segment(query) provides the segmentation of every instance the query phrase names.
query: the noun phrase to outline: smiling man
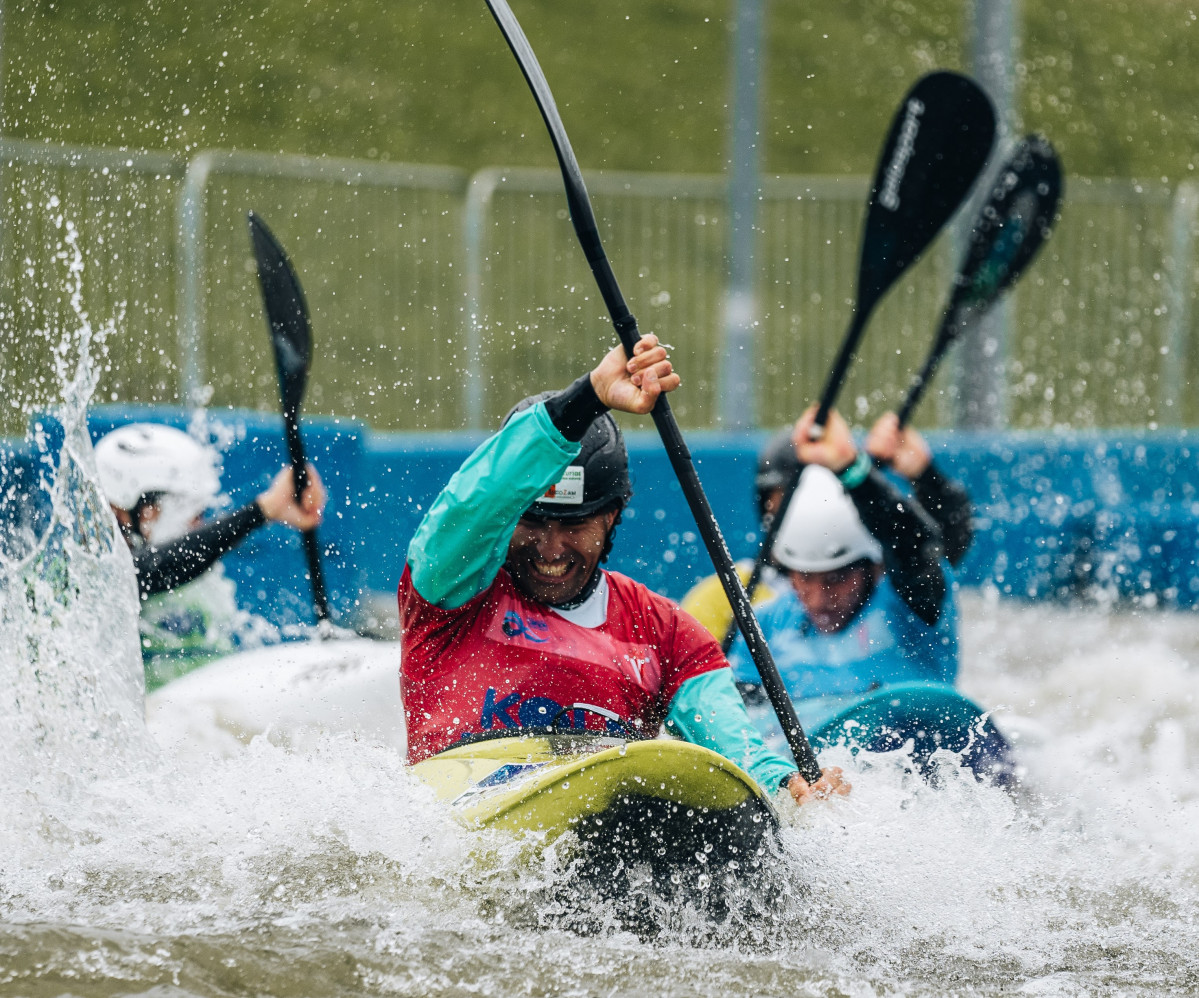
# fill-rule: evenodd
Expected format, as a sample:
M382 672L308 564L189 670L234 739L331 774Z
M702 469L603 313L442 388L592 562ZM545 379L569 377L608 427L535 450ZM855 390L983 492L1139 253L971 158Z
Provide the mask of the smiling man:
M474 733L558 725L657 735L661 723L680 737L715 750L740 765L770 792L786 788L797 801L847 790L835 768L811 786L798 774L794 762L768 750L749 718L718 645L698 623L667 600L622 575L602 569L623 510L631 495L626 449L609 409L646 415L660 394L680 384L666 353L652 335L640 340L630 361L619 346L567 389L522 400L509 414L501 428L466 460L431 506L414 535L399 588L402 641L401 683L411 763L421 760Z

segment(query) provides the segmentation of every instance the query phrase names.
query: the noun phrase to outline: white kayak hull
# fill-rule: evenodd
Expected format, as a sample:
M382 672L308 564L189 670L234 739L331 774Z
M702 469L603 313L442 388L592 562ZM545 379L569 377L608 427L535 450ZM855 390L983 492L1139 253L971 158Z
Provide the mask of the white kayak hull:
M231 755L238 747L263 734L290 744L301 744L323 733L349 733L393 746L402 753L407 749L399 685L400 643L355 637L285 643L238 653L209 663L151 693L146 700L146 721L151 733L165 749Z

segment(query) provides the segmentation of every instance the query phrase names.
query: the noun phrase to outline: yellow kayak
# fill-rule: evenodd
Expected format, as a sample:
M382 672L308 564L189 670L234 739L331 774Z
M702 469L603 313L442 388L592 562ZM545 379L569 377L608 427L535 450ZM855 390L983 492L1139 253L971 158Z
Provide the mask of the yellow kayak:
M538 832L545 843L572 829L584 846L599 846L593 852L610 860L614 853L629 861L645 860L655 866L730 861L755 863L767 831L778 827L774 809L756 782L734 763L703 747L670 739L626 740L606 734L548 733L484 736L454 747L415 765L412 770L469 826Z

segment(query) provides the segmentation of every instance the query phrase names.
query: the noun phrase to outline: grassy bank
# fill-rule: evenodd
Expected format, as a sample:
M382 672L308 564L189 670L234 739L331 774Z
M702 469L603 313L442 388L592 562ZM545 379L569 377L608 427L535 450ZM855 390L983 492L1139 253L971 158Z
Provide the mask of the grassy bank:
M554 166L551 147L525 84L482 0L373 4L262 0L258 4L63 0L5 4L3 89L5 133L25 139L167 151L184 158L202 148L223 148L452 165L471 171L491 164ZM513 393L567 380L610 334L564 217L558 185L538 201L517 193L520 207L496 226L482 308L489 315L478 359L468 362L459 205L224 176L209 191L206 378L214 405L274 406L274 386L244 232L243 210L253 205L275 226L300 265L323 354L309 394L311 410L356 415L383 429L439 429L463 426L465 402L443 379L466 368L485 383L484 417L505 412ZM11 209L0 242L1 311L16 333L0 344L0 431L21 432L24 415L10 400L19 390L35 401L73 319L62 284L60 213L81 225L84 306L99 320L113 319L98 399L175 402L178 398L176 215L178 177L57 176L10 166L0 180ZM584 171L721 172L725 169L732 0L612 0L607 5L513 0L546 70ZM1158 412L1169 316L1165 200L1108 208L1070 204L1054 245L1038 265L1011 344L1014 426L1133 425L1176 415ZM1148 188L1189 178L1199 140L1199 84L1189 71L1196 16L1174 0L1142 4L1024 3L1019 129L1043 129L1060 149L1070 175L1134 177ZM833 0L819 5L769 1L762 146L766 171L782 174L869 174L899 95L926 69L965 66L968 5L958 0ZM715 409L724 243L723 204L662 199L652 218L631 206L599 205L625 291L647 325L675 339L691 378L678 410L687 425L710 426ZM851 214L776 204L763 224L762 413L800 406L819 387L848 313L859 229L856 198ZM891 403L921 359L948 277L945 252L879 311L869 349L846 392L861 418ZM1179 377L1185 382L1198 361L1183 354ZM948 418L933 397L922 418ZM695 259L683 277L686 240ZM1185 395L1187 420L1199 410Z
M220 0L60 0L54 3L24 1L5 5L4 115L6 132L23 138L183 151L199 147L228 147L450 164L472 169L489 163L546 165L551 159L536 112L482 0L443 0L381 4L360 1L266 0L251 4ZM607 4L520 0L514 4L554 89L580 159L586 168L711 172L724 169L732 0L611 0ZM1054 137L1072 173L1179 180L1193 172L1193 151L1199 143L1199 81L1192 72L1196 14L1178 0L1147 0L1141 4L1056 0L1022 3L1021 128L1041 128ZM775 0L768 4L764 145L766 169L782 173L867 173L894 101L919 72L936 66L963 68L969 6L959 0L835 0L815 5Z

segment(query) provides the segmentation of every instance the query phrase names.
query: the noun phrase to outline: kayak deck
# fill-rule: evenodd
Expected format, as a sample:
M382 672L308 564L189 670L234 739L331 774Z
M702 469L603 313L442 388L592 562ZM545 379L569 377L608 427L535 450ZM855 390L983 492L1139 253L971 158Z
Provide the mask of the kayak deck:
M854 699L811 728L811 740L818 749L839 744L874 752L889 752L910 744L912 761L920 772L928 777L936 773L931 761L937 750L945 749L959 755L962 764L978 777L1006 787L1014 786L1018 768L1010 745L984 710L949 684L913 681L889 685Z
M575 832L595 875L606 876L616 867L645 862L655 869L724 863L755 864L767 834L778 828L774 809L754 780L729 760L701 746L669 739L630 741L606 736L556 733L486 738L454 747L414 765L413 770L466 825L537 833L547 843L568 831Z

